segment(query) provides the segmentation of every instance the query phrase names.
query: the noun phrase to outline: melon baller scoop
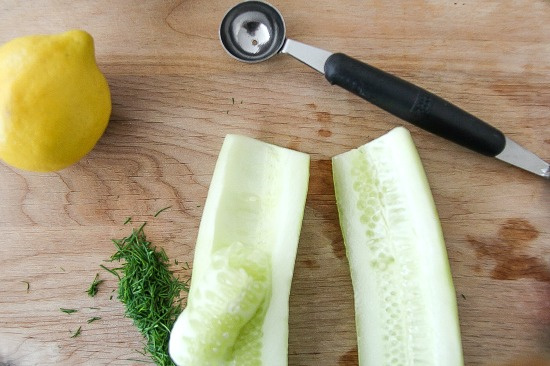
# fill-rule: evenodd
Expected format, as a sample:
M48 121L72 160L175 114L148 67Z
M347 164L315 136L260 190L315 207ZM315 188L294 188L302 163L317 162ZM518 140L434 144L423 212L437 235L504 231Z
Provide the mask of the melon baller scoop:
M331 84L335 84L355 94L390 113L423 129L484 155L494 157L550 180L550 164L507 137L499 130L440 97L409 82L341 53L334 53L286 38L286 27L281 13L270 4L260 1L246 1L236 5L227 12L220 25L219 35L222 45L230 55L240 61L251 63L263 61L279 53L288 54L323 74Z

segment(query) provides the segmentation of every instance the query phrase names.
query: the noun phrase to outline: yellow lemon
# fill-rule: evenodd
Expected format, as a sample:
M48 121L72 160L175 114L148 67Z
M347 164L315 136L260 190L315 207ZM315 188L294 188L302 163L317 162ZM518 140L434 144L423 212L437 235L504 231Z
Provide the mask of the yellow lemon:
M111 111L111 100L109 88L106 79L96 65L93 37L87 33L77 29L60 34L52 35L34 35L17 38L0 46L0 159L13 166L24 170L35 171L54 171L62 169L78 161L92 149L102 135L108 123Z

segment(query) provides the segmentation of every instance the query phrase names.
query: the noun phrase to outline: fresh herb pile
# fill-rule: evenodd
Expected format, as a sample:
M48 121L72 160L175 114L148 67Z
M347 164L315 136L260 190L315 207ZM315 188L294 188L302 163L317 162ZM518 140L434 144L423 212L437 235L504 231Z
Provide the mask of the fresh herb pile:
M157 365L174 365L168 354L168 345L171 327L182 310L180 292L189 290L188 281L183 282L176 278L170 268L168 257L163 249L157 249L148 241L144 232L145 222L129 236L119 240L113 240L117 250L110 260L122 262L122 267L111 269L103 267L118 277L118 298L126 307L125 315L133 320L135 325L145 337L146 341L145 349Z

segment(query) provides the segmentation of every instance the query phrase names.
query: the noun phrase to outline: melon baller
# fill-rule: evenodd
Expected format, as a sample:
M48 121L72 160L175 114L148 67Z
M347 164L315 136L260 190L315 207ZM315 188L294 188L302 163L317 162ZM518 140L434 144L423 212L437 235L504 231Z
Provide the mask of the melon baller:
M349 91L392 114L432 133L484 155L494 157L535 174L550 179L550 164L504 135L501 131L440 97L409 82L341 53L334 53L287 38L285 23L281 14L273 5L260 1L245 1L236 5L226 13L220 25L219 36L224 49L233 57L240 61L251 63L263 61L279 53L288 54L323 74L328 81Z

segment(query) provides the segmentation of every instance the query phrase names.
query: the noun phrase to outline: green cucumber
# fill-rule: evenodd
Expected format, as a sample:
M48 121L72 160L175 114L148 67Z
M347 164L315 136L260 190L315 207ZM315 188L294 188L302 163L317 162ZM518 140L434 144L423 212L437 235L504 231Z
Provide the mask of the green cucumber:
M217 161L200 225L194 256L192 281L186 308L178 318L170 334L169 353L177 365L263 365L283 366L287 364L288 344L288 303L298 242L304 210L309 178L309 155L238 135L227 135Z
M349 263L354 291L359 360L361 366L437 365L453 366L463 364L463 360L456 299L443 236L438 216L427 180L418 154L409 132L404 128L398 127L383 136L356 149L333 157L333 175L340 222Z

